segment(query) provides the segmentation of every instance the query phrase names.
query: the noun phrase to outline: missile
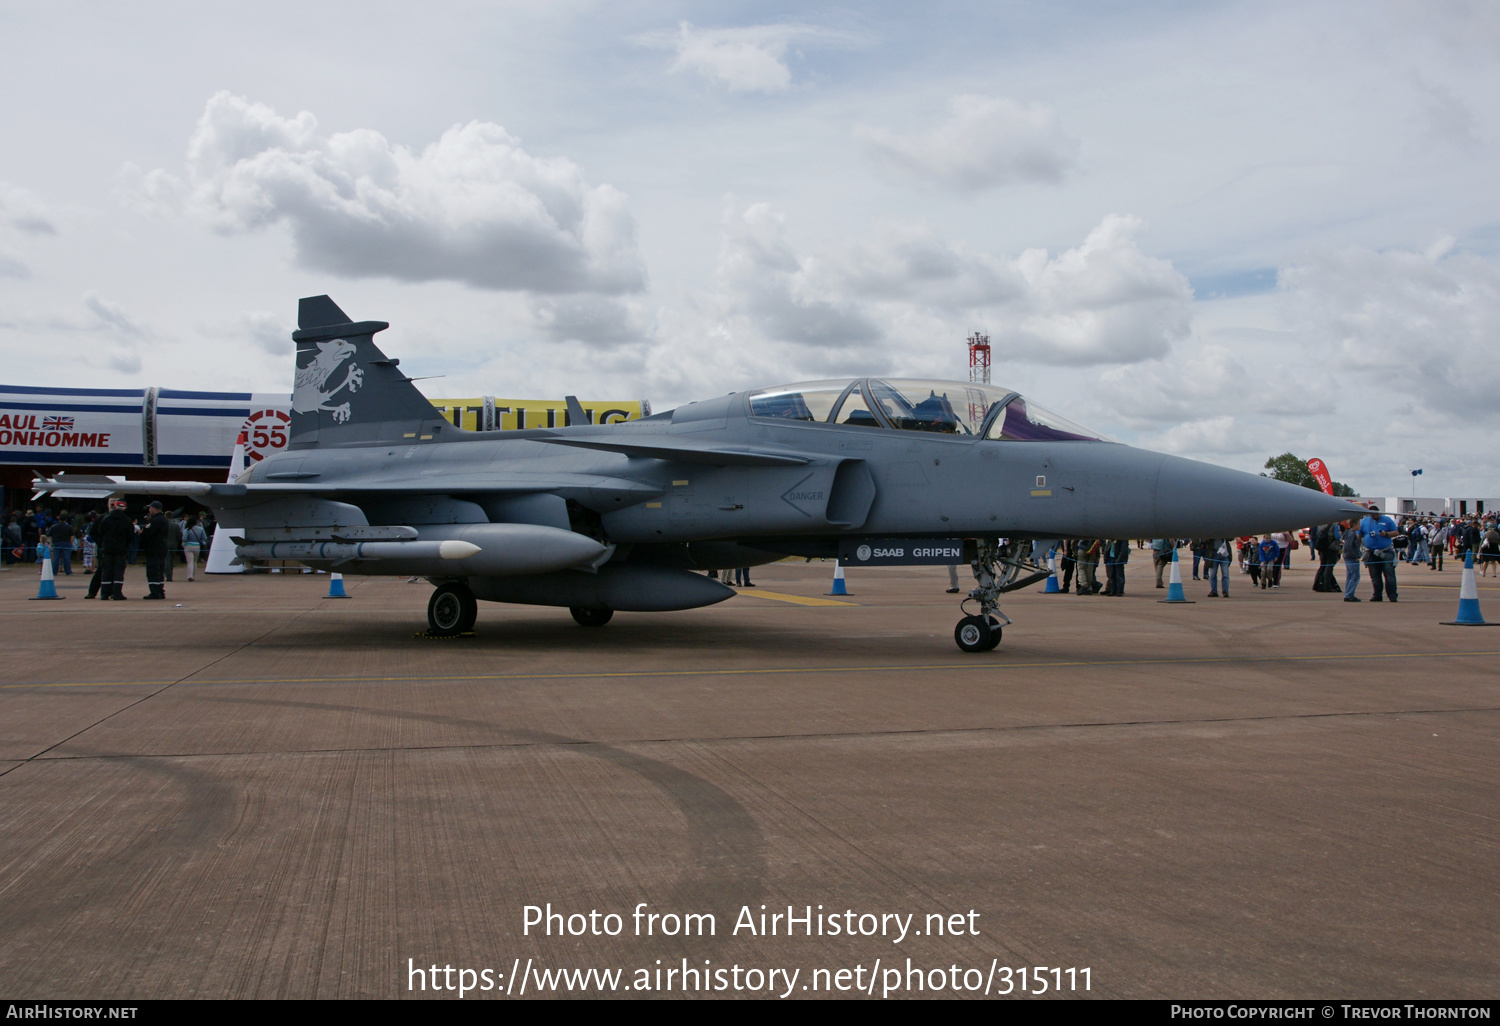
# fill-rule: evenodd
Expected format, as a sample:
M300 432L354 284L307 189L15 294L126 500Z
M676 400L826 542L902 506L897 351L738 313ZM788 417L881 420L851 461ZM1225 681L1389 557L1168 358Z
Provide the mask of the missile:
M250 543L237 545L237 553L242 558L270 560L326 561L408 559L457 561L467 559L481 552L480 546L461 540L438 541L308 542L303 541Z
M268 541L254 538L237 546L241 558L266 560L283 559L305 562L351 564L341 568L344 573L360 574L438 576L515 576L589 567L612 550L589 536L555 527L532 524L485 523L475 524L429 525L399 528L414 535L411 539L366 541L340 540L319 541L309 540Z

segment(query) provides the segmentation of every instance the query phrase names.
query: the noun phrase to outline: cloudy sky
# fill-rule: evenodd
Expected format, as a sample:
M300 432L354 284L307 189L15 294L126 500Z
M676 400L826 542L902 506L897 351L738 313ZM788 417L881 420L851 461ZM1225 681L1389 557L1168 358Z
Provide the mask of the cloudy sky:
M1365 494L1408 493L1416 466L1422 495L1500 494L1500 6L1478 0L1404 2L799 4L542 2L490 3L22 4L2 0L0 21L0 380L17 384L289 390L296 298L327 291L355 318L391 321L380 342L435 395L579 395L650 399L655 408L747 387L848 373L965 377L967 333L984 330L995 344L995 380L1128 442L1250 470L1284 450L1321 458Z

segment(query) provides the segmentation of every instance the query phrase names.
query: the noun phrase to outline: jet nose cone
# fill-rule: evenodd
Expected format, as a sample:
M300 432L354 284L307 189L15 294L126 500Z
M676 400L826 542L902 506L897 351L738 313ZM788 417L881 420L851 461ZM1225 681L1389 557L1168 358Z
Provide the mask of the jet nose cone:
M1366 512L1346 499L1333 498L1318 491L1259 476L1176 457L1166 457L1159 474L1156 500L1160 536L1178 537L1237 536L1330 523Z

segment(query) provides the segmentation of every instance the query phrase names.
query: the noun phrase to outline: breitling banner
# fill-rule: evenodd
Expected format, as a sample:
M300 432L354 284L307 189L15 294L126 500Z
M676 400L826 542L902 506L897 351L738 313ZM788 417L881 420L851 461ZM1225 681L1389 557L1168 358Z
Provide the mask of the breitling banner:
M467 399L431 399L433 404L444 411L445 417L456 426L469 430L508 430L573 426L567 412L566 402L561 400L514 399L487 396ZM649 403L643 400L617 401L599 401L581 400L580 404L591 424L610 424L651 415Z
M246 452L252 461L277 452L287 445L291 398L283 393L192 392L160 388L132 389L49 388L0 385L0 464L33 467L111 467L228 468L237 433L243 425L251 429ZM564 400L484 398L430 400L448 420L468 430L489 431L567 426L571 421ZM610 424L650 415L646 400L580 401L589 423Z

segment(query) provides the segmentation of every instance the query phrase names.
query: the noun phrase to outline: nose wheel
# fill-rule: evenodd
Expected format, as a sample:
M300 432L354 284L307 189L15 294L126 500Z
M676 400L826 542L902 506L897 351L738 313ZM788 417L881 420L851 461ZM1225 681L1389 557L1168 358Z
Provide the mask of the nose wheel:
M992 650L1000 643L1002 635L1002 624L995 616L965 616L955 627L955 640L959 648L965 652L974 653Z
M428 609L429 633L435 636L448 637L471 632L477 619L477 601L468 587L464 583L450 581L439 586L430 599Z

